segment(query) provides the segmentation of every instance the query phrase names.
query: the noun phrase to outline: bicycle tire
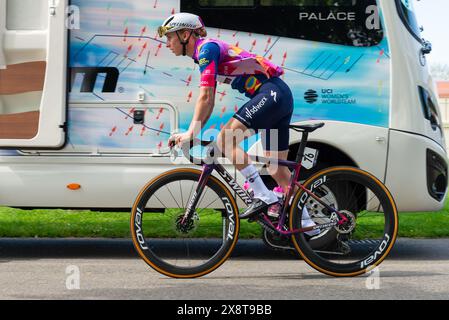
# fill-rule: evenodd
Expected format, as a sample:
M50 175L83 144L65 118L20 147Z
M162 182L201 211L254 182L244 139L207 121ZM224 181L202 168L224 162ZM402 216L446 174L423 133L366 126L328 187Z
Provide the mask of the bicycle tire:
M340 186L340 193L343 194L342 188L344 182L348 191L346 197L352 199L339 202L339 212L344 213L349 219L348 226L334 227L339 233L343 241L337 240L333 249L324 250L311 248L309 244L310 237L306 237L304 233L297 233L292 237L294 245L297 251L308 264L315 269L327 275L338 277L352 277L367 273L380 264L387 256L391 250L397 237L398 229L398 216L395 202L388 189L374 176L360 169L351 167L335 167L322 170L311 177L303 184L306 189L313 192L323 185L335 190ZM299 229L302 225L302 219L304 206L307 210L307 198L312 197L301 188L294 197L290 210L290 229ZM344 209L347 207L359 212L351 212ZM364 239L368 237L374 237L374 239ZM333 215L329 213L330 221ZM377 220L379 225L374 225Z
M183 216L185 211L176 212L173 208L163 207L165 200L160 198L165 194L157 195L159 191L163 192L173 183L177 189L178 182L181 190L176 196L169 190L175 203L181 207L187 204L192 194L191 189L189 197L185 198L182 191L185 185L180 183L186 181L193 184L192 188L200 179L202 171L188 168L182 168L169 171L158 176L144 186L135 200L131 213L130 226L133 244L138 254L150 267L164 275L175 278L193 278L203 276L213 271L225 262L232 252L237 242L239 230L238 207L232 195L222 182L212 176L208 179L203 195L197 195L201 200L206 198L208 190L213 190L223 203L215 203L216 209L207 209L204 215L208 214L208 219L214 221L216 215L221 214L222 224L222 238L203 238L199 228L206 225L203 214L203 210L196 209L195 213L198 217L197 225L192 224L191 230L179 230L179 217ZM205 254L211 257L207 260L198 262L192 256L192 261L199 263L195 265L180 266L170 262L174 257L161 257L169 254L168 249L172 250L179 261L184 261L183 253L188 255L196 250L196 255L202 254L199 249L201 244ZM153 229L157 229L168 221L172 221L174 231L167 227L171 237L175 233L174 238L162 239L157 235L149 235ZM162 208L157 208L150 200L157 197ZM149 220L158 218L162 221L152 223L148 226ZM214 244L211 249L201 241ZM218 230L220 221L212 227ZM186 252L182 252L183 246L187 246ZM165 245L167 241L172 241L170 246ZM214 251L208 255L205 251ZM215 249L215 241L219 247Z

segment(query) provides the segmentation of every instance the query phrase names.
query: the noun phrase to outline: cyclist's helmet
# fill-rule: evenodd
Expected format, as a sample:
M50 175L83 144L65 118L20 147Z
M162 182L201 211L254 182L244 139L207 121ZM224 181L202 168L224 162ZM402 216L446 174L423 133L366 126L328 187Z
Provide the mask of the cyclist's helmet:
M195 32L198 36L205 37L207 36L204 23L200 17L196 15L188 13L178 13L173 15L166 19L162 25L158 29L158 34L161 38L169 33L176 32L177 35L184 49L184 55L186 55L186 47L192 34ZM189 37L186 41L183 41L177 31L184 30L188 29L192 30Z

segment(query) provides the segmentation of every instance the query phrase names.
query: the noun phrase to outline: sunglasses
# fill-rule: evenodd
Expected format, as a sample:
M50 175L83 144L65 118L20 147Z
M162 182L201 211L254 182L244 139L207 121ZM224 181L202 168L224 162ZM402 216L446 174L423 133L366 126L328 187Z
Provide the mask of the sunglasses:
M160 38L161 38L166 35L167 32L173 28L173 26L161 26L159 27L158 28L158 34Z

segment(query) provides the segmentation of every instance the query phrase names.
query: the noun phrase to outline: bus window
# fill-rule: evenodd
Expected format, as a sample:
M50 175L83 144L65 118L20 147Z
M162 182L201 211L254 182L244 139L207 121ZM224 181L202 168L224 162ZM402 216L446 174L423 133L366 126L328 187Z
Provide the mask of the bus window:
M376 0L247 0L243 1L231 0L181 0L181 11L193 13L202 17L205 23L209 27L286 37L341 45L367 47L378 45L383 39L383 32Z
M399 13L400 16L407 28L418 41L422 42L421 35L421 30L418 24L415 14L413 4L413 0L396 0L397 5Z
M418 86L420 94L421 102L423 109L424 117L428 120L430 121L433 130L436 131L438 128L442 133L442 127L440 123L436 105L433 101L430 94L427 90L420 86Z

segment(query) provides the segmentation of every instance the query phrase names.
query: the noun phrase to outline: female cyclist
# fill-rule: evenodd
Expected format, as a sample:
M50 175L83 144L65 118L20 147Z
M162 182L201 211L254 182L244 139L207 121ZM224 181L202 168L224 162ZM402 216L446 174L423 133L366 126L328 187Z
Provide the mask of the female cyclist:
M207 34L205 26L200 17L187 13L179 13L168 17L158 29L159 37L167 37L166 46L177 56L190 56L199 67L201 73L200 92L196 104L193 117L187 132L172 135L169 140L170 145L180 145L193 139L202 129L210 117L215 103L215 94L217 81L230 84L233 88L251 99L238 110L220 132L217 139L217 144L223 154L230 160L249 182L254 192L254 201L240 217L248 218L266 210L271 205L278 201L278 197L265 186L256 168L252 165L248 154L238 146L244 139L260 131L262 135L262 142L266 157L282 159L287 159L289 144L289 126L293 110L293 99L291 91L284 81L279 78L284 72L281 68L262 57L248 52L219 40L206 39ZM286 167L280 167L269 166L268 171L280 186L285 189L288 184L291 173ZM233 134L238 130L246 134L240 135Z

